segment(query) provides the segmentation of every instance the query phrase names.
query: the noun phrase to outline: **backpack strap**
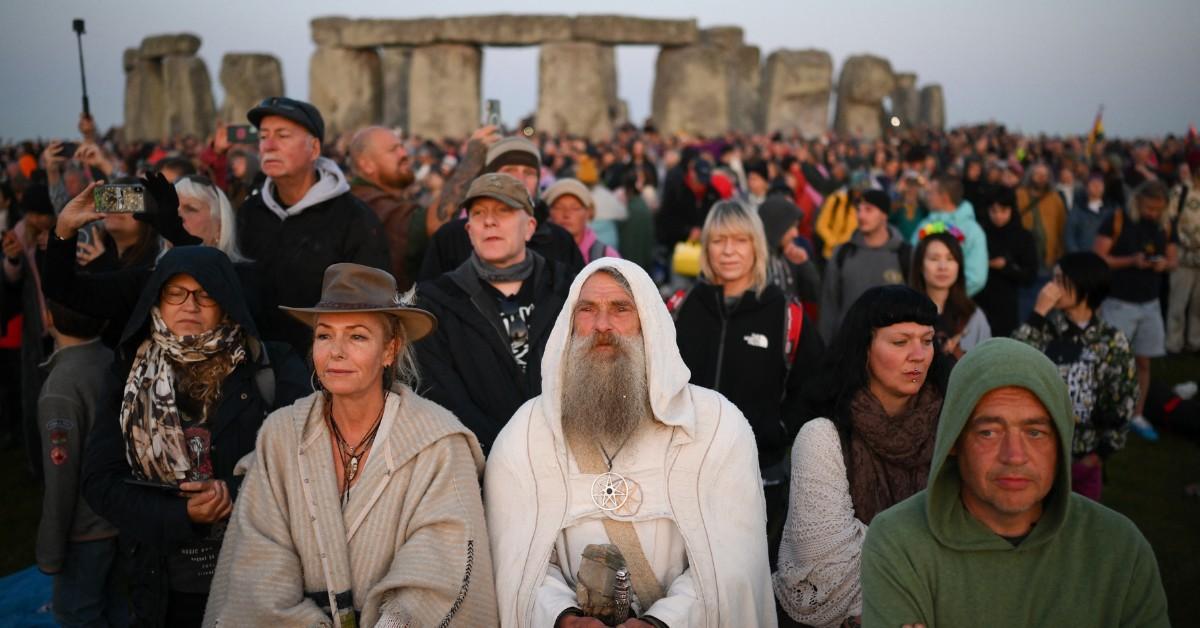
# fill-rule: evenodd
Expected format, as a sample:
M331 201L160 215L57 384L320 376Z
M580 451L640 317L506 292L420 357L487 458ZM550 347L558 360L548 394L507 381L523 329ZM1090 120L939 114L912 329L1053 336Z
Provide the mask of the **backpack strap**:
M804 313L801 303L789 298L785 312L785 326L786 340L784 347L786 364L789 370L794 363L799 347L801 334L803 329Z
M588 252L588 262L594 261L605 256L607 246L603 241L596 239L590 246Z
M677 315L687 298L689 291L681 289L675 292L666 302L666 307L673 318Z

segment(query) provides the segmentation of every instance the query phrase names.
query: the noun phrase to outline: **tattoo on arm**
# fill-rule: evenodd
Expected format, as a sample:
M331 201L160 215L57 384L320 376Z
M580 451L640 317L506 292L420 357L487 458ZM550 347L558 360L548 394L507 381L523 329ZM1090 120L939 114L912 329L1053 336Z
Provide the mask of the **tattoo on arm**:
M468 144L465 156L450 176L445 182L435 208L437 218L440 223L444 223L448 221L461 204L471 183L482 172L488 148L481 142L477 140L471 140Z

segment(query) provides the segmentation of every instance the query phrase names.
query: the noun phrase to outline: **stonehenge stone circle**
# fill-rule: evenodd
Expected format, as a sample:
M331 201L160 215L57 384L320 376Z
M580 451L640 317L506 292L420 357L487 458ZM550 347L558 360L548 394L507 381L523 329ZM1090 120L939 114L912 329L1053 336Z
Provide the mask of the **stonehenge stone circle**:
M653 123L663 132L710 136L732 131L747 133L796 132L811 139L829 131L834 62L825 50L765 50L746 42L742 27L722 25L699 28L695 19L664 19L617 15L494 14L445 17L358 19L342 16L317 17L309 23L316 48L309 62L309 100L323 112L328 140L364 125L381 124L426 137L465 137L480 125L482 48L540 46L535 126L541 131L604 139L628 119L628 107L618 96L615 45L659 45L651 102ZM209 134L216 117L207 67L196 55L202 42L194 33L152 35L123 52L125 137L135 140L153 140L180 133ZM918 88L916 73L894 73L888 60L864 53L842 60L832 127L840 134L869 139L880 137L894 114L903 124L945 128L943 88L935 84ZM223 56L219 76L225 95L219 117L240 124L246 110L268 95L285 95L280 60L267 54L230 53Z

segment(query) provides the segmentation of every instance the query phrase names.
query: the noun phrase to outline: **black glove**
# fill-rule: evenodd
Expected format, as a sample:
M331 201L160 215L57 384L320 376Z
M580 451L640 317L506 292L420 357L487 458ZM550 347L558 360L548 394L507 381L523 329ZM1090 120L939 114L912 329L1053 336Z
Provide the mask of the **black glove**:
M148 223L152 226L167 240L176 246L199 245L203 243L201 239L188 233L184 227L179 212L179 199L174 187L160 172L152 172L145 178L139 179L146 189L148 200L146 212L134 214L135 219Z

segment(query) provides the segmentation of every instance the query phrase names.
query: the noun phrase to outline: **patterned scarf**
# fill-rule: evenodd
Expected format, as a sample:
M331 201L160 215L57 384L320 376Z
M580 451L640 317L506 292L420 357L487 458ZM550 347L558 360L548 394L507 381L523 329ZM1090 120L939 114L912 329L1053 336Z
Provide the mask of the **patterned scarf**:
M866 389L860 391L849 404L851 431L847 464L851 495L856 517L867 524L880 512L926 487L934 445L938 416L942 403L941 395L930 385L924 385L910 405L894 417L888 417L880 402Z
M192 336L177 336L169 332L157 306L151 310L152 328L150 337L139 346L124 389L120 420L121 428L125 438L127 460L137 477L173 483L187 479L192 466L176 401L176 366L198 363L223 353L230 354L229 370L221 378L246 359L246 345L241 326L226 319L214 329ZM206 422L207 416L201 416L201 423Z

